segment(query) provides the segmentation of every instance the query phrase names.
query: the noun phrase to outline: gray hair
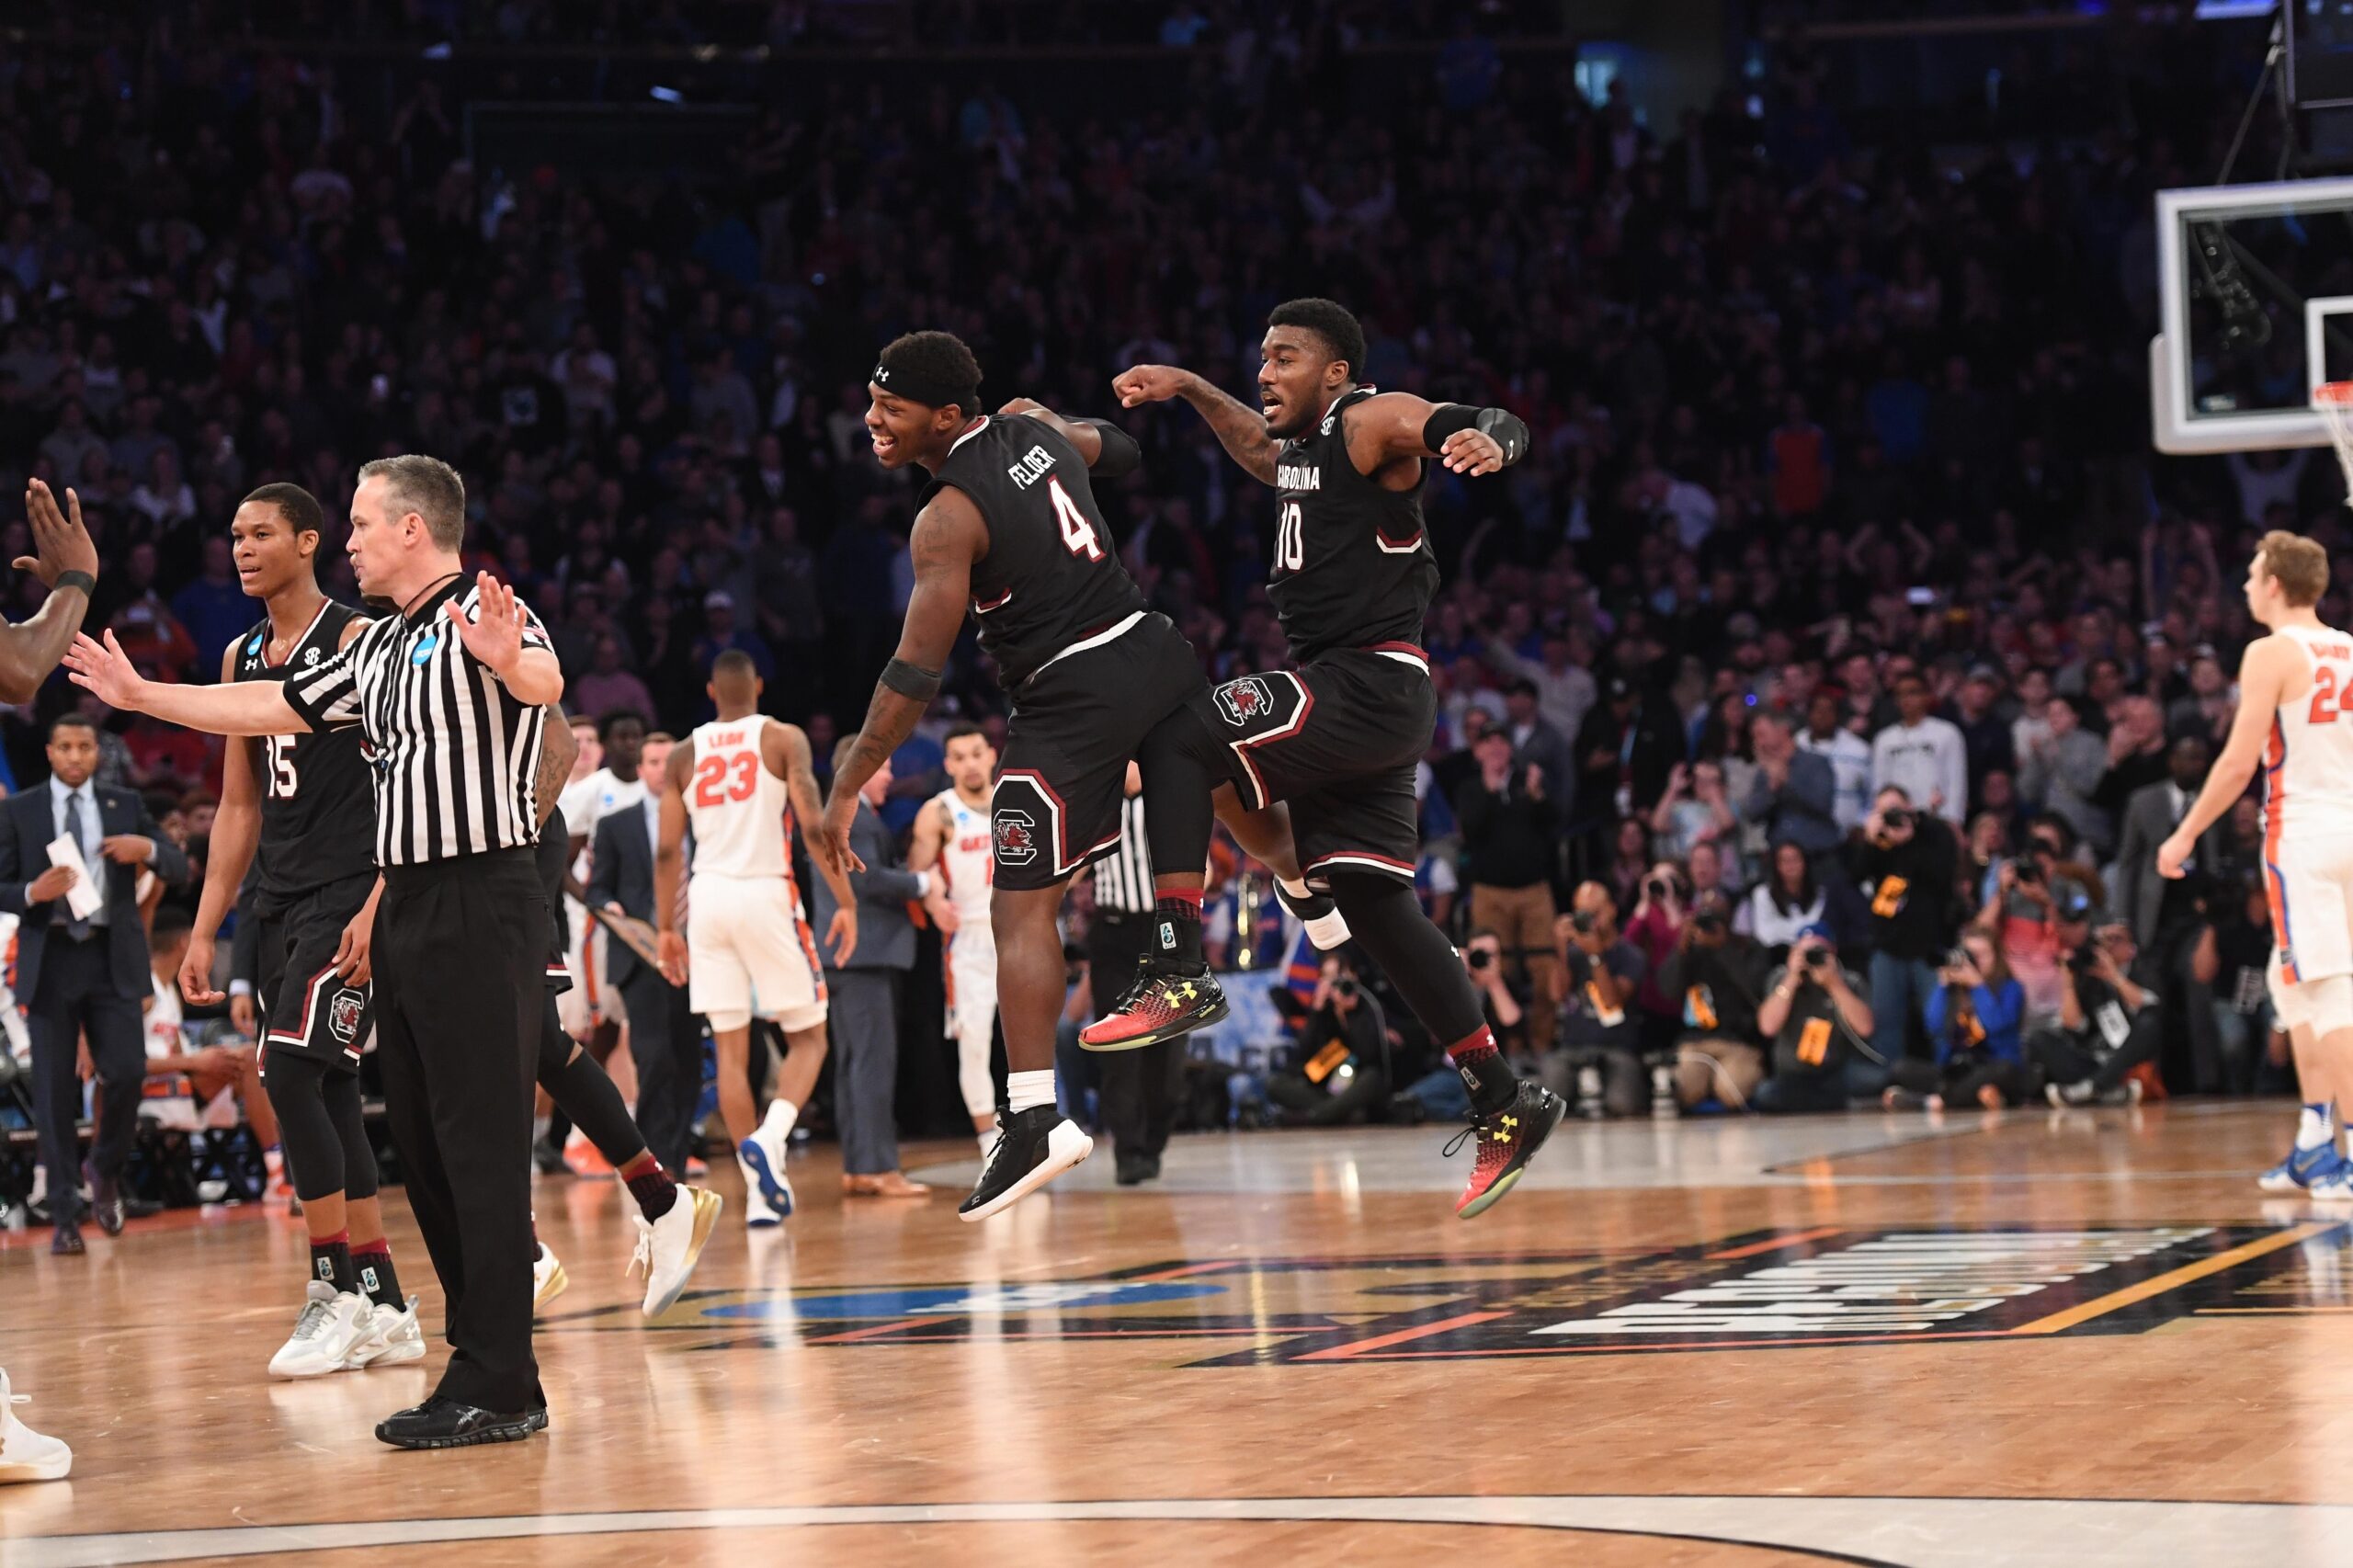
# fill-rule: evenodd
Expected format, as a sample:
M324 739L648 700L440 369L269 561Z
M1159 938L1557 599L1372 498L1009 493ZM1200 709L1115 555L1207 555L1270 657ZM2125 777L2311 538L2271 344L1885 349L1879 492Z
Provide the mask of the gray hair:
M379 475L384 479L397 516L414 511L423 518L436 545L453 553L462 548L465 526L465 494L462 480L454 469L438 458L421 454L404 454L364 462L358 471L359 483Z

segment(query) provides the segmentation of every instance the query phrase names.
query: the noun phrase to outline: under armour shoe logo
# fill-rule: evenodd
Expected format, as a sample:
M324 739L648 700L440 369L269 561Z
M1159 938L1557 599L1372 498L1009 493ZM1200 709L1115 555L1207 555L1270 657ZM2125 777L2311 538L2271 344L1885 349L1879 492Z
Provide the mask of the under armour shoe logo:
M1174 950L1177 945L1172 922L1163 921L1159 926L1160 946L1165 950Z

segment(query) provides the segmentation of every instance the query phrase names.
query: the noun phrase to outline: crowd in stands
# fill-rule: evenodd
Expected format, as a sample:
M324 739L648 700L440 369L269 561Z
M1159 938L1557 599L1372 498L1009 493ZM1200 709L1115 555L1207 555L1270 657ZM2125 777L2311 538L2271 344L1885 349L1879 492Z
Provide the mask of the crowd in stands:
M0 44L0 493L34 475L76 490L107 565L92 611L153 677L203 680L259 611L239 590L225 537L238 497L266 480L304 483L337 515L360 460L418 449L463 470L479 563L506 575L550 623L582 713L633 709L675 732L709 715L703 678L718 653L744 650L823 760L860 715L904 604L913 484L872 463L861 421L874 348L903 329L947 327L975 347L985 393L1111 415L1110 376L1135 361L1179 362L1245 391L1267 309L1301 293L1347 301L1369 329L1364 381L1518 412L1536 437L1527 460L1490 480L1431 474L1425 497L1447 583L1426 631L1442 710L1425 777L1424 893L1457 932L1512 1051L1594 1108L1828 1105L2248 1089L2270 1082L2255 816L2243 807L2186 883L2157 885L2150 825L2221 738L2248 622L2235 583L2257 530L2288 525L2344 546L2336 466L2310 452L2173 464L2147 454L2143 353L2154 316L2150 194L2211 177L2256 49L2197 53L2198 91L2161 74L2188 57L2166 24L2116 18L2136 47L2069 51L2037 84L2049 102L2113 102L2099 128L1962 157L1901 137L1858 141L1833 105L1828 63L1802 48L1667 125L1618 83L1588 97L1568 50L1511 51L1471 27L1427 55L1352 55L1356 6L1300 3L1285 28L1242 7L1176 1L1143 38L1186 62L1120 113L1007 85L775 93L695 178L472 159L463 94L426 59L336 70L157 18ZM1126 415L1147 462L1104 502L1133 573L1220 678L1285 662L1264 590L1270 505L1178 404ZM219 762L203 739L104 712L106 772L200 811ZM632 8L517 3L464 9L517 43ZM77 697L62 680L0 723L15 779L39 778L41 725ZM937 716L1001 723L1004 700L968 640ZM1446 1108L1394 1006L1382 1009L1386 1087ZM1346 954L1302 986L1311 1021L1380 992ZM843 6L779 4L755 32L780 49L841 23ZM906 801L938 788L936 743L918 740L896 769ZM646 6L686 35L729 6ZM333 536L329 591L354 596Z

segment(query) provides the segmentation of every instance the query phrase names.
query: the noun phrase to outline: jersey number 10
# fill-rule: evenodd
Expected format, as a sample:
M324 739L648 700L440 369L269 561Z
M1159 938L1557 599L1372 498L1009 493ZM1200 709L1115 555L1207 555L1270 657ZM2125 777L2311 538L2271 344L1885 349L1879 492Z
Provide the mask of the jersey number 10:
M1279 570L1296 572L1302 569L1303 562L1303 517L1302 503L1292 501L1283 503L1279 508L1274 565Z
M747 751L736 754L733 758L722 754L700 758L696 765L694 802L698 807L711 808L751 798L761 759L756 753Z

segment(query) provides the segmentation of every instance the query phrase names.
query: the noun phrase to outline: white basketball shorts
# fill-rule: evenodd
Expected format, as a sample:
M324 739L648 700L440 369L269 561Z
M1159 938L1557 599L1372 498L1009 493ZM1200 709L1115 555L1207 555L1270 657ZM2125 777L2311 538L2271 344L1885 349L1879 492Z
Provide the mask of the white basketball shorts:
M688 926L689 999L693 1011L704 1015L716 1031L746 1027L756 1012L790 1032L813 1027L827 1017L826 996L815 941L784 878L741 878L699 875L690 880Z

